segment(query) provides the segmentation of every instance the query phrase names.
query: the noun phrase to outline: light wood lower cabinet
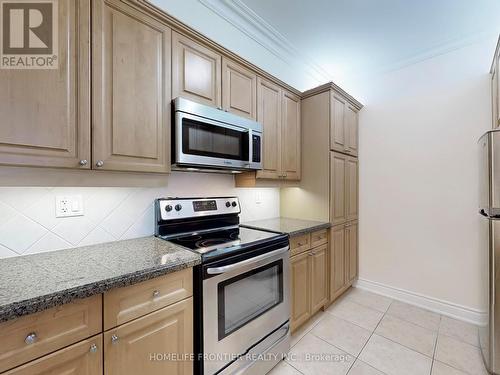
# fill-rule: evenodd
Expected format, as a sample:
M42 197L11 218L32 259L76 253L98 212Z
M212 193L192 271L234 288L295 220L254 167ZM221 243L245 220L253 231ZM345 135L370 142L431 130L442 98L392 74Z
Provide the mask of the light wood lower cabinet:
M332 227L330 231L330 294L329 299L331 303L347 290L352 284L358 276L358 222L350 222L348 223Z
M80 342L41 358L7 372L5 375L62 375L103 375L103 369L102 334Z
M291 257L290 262L291 290L291 326L292 332L305 322L328 302L328 244L324 244Z
M94 169L107 170L157 172L170 172L170 149L171 51L171 29L153 17L138 11L118 0L103 0L94 3L92 20L93 30L93 165Z
M111 330L104 333L104 371L106 375L131 375L144 374L153 375L176 374L192 374L192 363L189 358L193 351L193 301L191 297ZM182 360L186 355L188 360Z

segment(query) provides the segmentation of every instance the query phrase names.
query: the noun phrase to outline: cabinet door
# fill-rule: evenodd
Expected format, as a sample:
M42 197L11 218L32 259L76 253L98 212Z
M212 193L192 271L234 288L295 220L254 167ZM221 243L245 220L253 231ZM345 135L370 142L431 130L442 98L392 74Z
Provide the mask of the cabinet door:
M283 91L282 114L282 171L286 180L300 180L301 174L301 131L300 108L300 98L297 96L286 91Z
M347 136L346 132L347 128L345 120L345 110L346 104L345 100L331 93L330 102L330 149L335 151L344 152L346 151L347 143Z
M180 96L187 98L200 103L217 107L221 106L221 56L208 48L199 44L188 38L173 31L172 38L172 94L173 98Z
M325 244L313 249L309 252L310 260L311 293L311 315L312 315L324 306L328 302L327 288L328 260L327 262L328 251L328 245Z
M346 240L346 254L348 259L347 264L347 278L350 284L357 278L358 274L358 226L357 222L347 224L345 232Z
M351 155L358 156L358 113L354 107L347 105L346 108L346 129L347 127L346 136L347 134L346 143L346 151Z
M103 371L102 356L103 358L102 343L102 335L98 335L65 348L7 372L3 375L50 375L54 374L75 375L102 375Z
M290 263L291 273L291 329L294 330L304 322L308 320L311 315L310 310L310 286L309 263L308 259L310 254L307 252L292 257Z
M32 70L26 69L0 69L0 116L1 120L0 133L0 164L90 169L90 44L90 0L78 0L76 1L59 1L58 6L58 65L57 69Z
M263 125L263 146L262 148L263 170L257 171L256 178L278 179L281 175L281 125L282 121L281 114L281 88L278 86L259 77L257 81L257 87L258 109L257 121Z
M346 179L345 181L346 173L346 169L347 157L348 156L334 152L330 152L330 169L331 167L330 176L330 220L333 225L344 223L346 220Z
M129 375L146 374L150 375L179 374L192 374L192 361L181 361L185 354L189 358L193 351L193 306L192 297L179 302L111 330L104 333L104 366L106 375ZM161 357L162 354L169 354L179 357L170 359ZM160 353L160 358L154 357L155 353Z
M353 220L358 218L358 159L353 157L347 157L346 160L346 201L345 205L346 209L346 218L348 221Z
M93 93L94 113L93 136L93 168L109 170L154 172L168 172L170 168L170 61L171 30L157 20L134 9L117 0L103 0L95 3L93 9L94 54L93 59Z
M330 243L330 301L332 301L339 295L346 284L345 261L345 248L346 242L344 225L342 225L331 228Z
M245 117L256 120L257 116L257 78L256 74L231 60L223 57L222 66L222 90L223 108L229 112Z

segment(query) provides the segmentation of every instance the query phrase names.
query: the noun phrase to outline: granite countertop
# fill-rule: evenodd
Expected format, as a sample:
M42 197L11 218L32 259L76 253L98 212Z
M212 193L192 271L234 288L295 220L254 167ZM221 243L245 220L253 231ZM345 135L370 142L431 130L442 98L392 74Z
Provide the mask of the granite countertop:
M201 260L198 254L166 241L151 236L136 239L106 243L90 246L4 259L0 259L0 322L36 312L69 302L75 299L88 297L114 288L132 284L150 279L199 264Z
M324 222L289 218L279 217L271 219L253 221L242 223L242 226L257 229L269 230L270 231L288 234L293 236L317 230L328 228L331 226L329 222Z

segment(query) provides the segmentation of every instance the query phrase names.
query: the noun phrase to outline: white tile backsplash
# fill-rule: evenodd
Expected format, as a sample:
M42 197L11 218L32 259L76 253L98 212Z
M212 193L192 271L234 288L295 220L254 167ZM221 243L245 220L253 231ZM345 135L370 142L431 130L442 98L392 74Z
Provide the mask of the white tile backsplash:
M270 218L279 216L280 193L278 188L259 188L259 197L256 193L257 189L242 189L234 188L233 176L195 173L175 172L165 178L165 186L150 188L106 187L0 187L0 258L95 244L104 242L148 236L154 234L154 198L174 196L183 197L220 196L238 196L242 206L241 221L246 221ZM55 196L60 195L74 195L81 194L84 202L84 216L61 218L55 218Z

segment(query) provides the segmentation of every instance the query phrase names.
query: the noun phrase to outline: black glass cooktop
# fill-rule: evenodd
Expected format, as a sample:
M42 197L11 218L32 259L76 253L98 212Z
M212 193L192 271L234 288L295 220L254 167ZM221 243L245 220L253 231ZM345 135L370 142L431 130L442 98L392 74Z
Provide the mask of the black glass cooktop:
M170 238L167 240L178 245L183 246L200 253L204 254L212 251L225 249L235 247L242 247L273 238L280 237L281 235L277 233L269 232L241 227L232 229L218 230L205 233L187 235L174 238Z

